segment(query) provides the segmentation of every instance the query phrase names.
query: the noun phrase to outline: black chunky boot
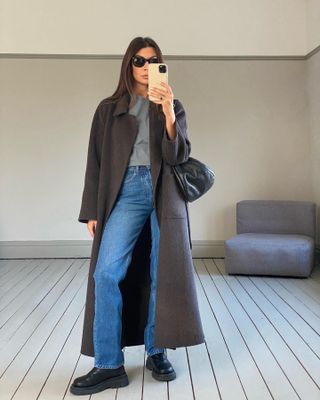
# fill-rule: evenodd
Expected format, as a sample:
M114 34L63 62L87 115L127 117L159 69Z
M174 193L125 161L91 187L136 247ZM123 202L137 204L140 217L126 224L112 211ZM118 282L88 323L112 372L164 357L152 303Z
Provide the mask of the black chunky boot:
M96 393L104 390L108 388L117 388L129 385L128 377L125 371L124 366L113 369L102 369L95 367L85 375L80 377L76 378L70 387L70 393L77 395L84 395Z
M154 379L161 381L170 381L175 379L176 378L176 374L172 366L165 353L161 353L150 356L148 356L146 363L146 368L152 371L152 375Z

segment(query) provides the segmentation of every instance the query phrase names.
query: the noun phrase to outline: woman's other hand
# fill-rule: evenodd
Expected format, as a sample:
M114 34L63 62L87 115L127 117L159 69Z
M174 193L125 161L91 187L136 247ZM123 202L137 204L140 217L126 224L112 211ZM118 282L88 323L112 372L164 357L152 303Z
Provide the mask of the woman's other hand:
M96 228L97 221L95 220L89 220L87 224L87 227L89 231L91 236L94 237Z

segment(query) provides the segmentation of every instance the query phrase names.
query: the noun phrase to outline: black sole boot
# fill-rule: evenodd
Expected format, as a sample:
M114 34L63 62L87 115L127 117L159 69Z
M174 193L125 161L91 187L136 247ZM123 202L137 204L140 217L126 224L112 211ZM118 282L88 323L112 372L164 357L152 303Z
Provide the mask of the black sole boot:
M70 392L75 395L85 395L97 393L109 388L117 388L127 386L129 383L128 377L123 367L116 369L101 369L94 367L89 373L83 376L76 378L73 383L70 387Z
M146 367L147 369L152 371L152 377L157 380L160 381L170 381L175 379L176 378L176 374L169 360L167 359L166 354L162 353L158 354L156 354L152 356L148 356L146 363Z

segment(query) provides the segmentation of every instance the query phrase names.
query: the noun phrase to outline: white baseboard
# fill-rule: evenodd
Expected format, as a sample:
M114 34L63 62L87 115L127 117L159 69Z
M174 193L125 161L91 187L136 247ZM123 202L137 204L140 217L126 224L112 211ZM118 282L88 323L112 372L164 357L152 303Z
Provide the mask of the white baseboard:
M193 240L192 243L192 257L195 258L224 258L225 256L225 241L223 240Z
M0 259L14 259L37 258L89 258L91 253L92 240L56 240L54 241L6 241L0 242ZM203 240L194 240L192 243L192 254L193 258L224 258L224 240L209 241Z

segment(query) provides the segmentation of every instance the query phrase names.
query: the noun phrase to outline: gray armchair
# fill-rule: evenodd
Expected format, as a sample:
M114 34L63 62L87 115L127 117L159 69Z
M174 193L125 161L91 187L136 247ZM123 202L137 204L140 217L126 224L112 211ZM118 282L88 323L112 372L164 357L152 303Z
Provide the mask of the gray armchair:
M316 203L301 201L255 200L244 200L237 203L236 208L236 221L237 235L225 241L225 269L228 274L276 275L304 277L310 276L315 260L316 209Z

